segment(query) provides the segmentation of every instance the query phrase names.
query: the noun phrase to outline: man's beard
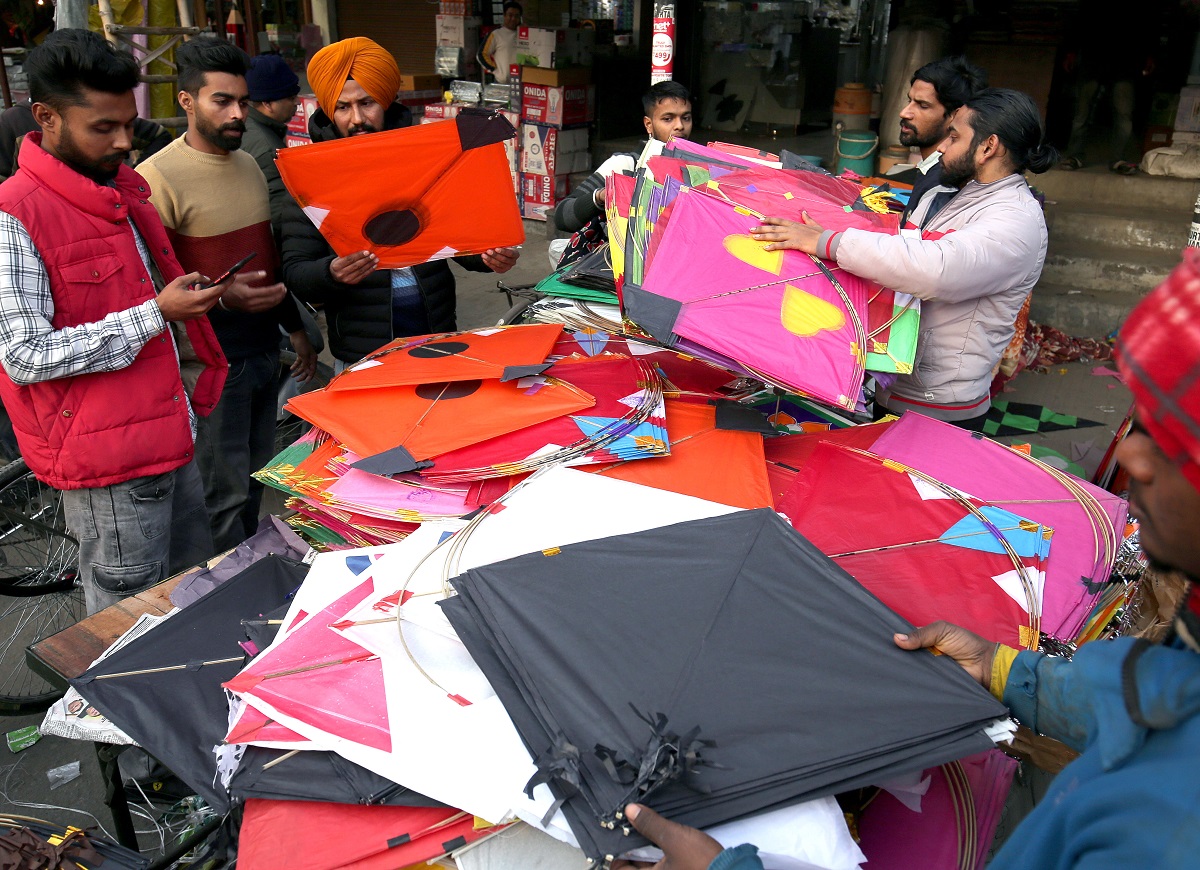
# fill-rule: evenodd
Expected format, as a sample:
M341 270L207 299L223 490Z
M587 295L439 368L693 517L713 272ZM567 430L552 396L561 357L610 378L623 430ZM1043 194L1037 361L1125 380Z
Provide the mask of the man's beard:
M906 147L916 147L920 149L935 146L945 137L940 130L922 137L914 126L906 126L907 122L902 121L900 125L899 143Z
M229 135L232 131L245 132L246 128L244 121L233 121L218 127L209 123L205 118L197 113L196 118L196 131L205 139L216 147L224 151L231 151L238 150L242 143L242 136Z
M370 123L365 122L358 125L352 125L347 128L347 137L351 137L357 135L378 132L378 130Z
M76 146L68 128L64 124L56 152L58 157L77 172L101 184L105 184L117 177L121 164L129 157L130 151L118 151L98 160L90 159L84 156Z
M975 178L976 170L974 163L974 148L972 148L960 158L951 162L947 162L943 155L941 184L960 189Z

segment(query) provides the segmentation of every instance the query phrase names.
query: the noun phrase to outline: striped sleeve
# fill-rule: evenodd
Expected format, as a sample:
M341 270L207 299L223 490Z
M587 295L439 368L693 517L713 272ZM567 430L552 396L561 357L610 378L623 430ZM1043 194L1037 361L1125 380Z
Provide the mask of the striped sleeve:
M28 384L88 373L120 370L130 365L147 342L166 328L156 301L150 300L129 309L110 313L101 320L56 330L51 323L54 313L53 298L45 266L26 229L16 218L0 211L0 363L15 384Z

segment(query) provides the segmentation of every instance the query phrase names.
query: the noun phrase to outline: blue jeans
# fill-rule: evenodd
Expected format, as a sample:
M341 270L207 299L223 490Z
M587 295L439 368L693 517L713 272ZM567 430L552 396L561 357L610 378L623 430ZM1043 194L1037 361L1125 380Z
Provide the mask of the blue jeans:
M108 487L62 491L68 529L79 539L80 570L89 616L212 556L214 552L199 472L194 462L171 472L132 480Z
M196 455L204 485L205 501L208 507L213 541L218 553L233 548L255 532L264 487L250 475L265 466L273 456L279 383L279 355L275 352L232 361L221 398L211 414L199 421Z

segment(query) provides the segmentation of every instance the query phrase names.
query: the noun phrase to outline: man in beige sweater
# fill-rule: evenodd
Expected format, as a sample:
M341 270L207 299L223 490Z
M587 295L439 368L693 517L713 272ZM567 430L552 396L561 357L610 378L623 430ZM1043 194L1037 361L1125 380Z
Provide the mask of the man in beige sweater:
M239 150L247 113L246 54L226 41L199 37L178 49L179 102L189 118L187 132L143 164L140 170L151 186L151 201L161 216L181 265L214 277L253 252L253 268L277 275L278 259L271 230L267 184L254 158ZM316 357L301 323L295 303L281 283L267 283L226 295L209 316L222 348L230 362L230 372L220 403L200 427L196 452L205 486L205 496L217 551L237 545L256 529L263 486L250 477L270 459L273 450L278 388L280 325L290 336L299 357L291 372L299 381L312 378Z

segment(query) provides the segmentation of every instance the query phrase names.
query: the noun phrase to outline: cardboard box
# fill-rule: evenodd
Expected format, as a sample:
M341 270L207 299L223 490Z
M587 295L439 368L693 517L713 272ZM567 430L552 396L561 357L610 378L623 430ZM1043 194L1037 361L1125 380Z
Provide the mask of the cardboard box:
M564 175L588 168L590 161L587 127L568 130L528 123L523 123L521 129L521 171L538 175Z
M397 96L396 101L404 105L411 107L425 106L435 103L441 102L443 98L443 92L439 90L433 89L434 90L412 91L400 91Z
M547 222L552 219L555 205L543 205L527 202L522 202L522 216L526 219Z
M459 104L434 103L425 106L424 118L442 120L457 117L463 106Z
M1175 131L1192 132L1200 132L1200 86L1189 85L1181 89L1178 109L1175 119L1174 127Z
M522 26L518 28L516 55L517 62L526 66L552 68L580 65L590 66L593 60L595 37L595 31L560 28L535 28Z
M467 4L466 0L440 0L439 5L439 13L444 15L461 16L465 16L467 12Z
M481 23L479 18L456 15L444 15L440 14L435 17L435 45L443 47L455 47L467 49L472 49L478 45L478 30Z
M591 69L587 67L572 66L559 69L546 69L531 66L522 68L521 75L521 81L555 87L592 84Z
M1154 125L1147 127L1142 146L1142 152L1144 153L1153 149L1172 146L1174 130L1169 126Z
M441 77L433 73L426 74L401 74L399 92L441 91L442 87Z
M580 86L552 87L525 81L522 85L522 120L561 127L585 124L594 119L595 91L594 86Z
M1172 134L1171 144L1175 146L1192 145L1200 144L1200 133L1180 131L1176 130Z
M570 193L569 180L566 175L555 176L527 173L522 173L522 198L525 203L552 206L566 197Z
M299 95L296 111L287 124L288 131L305 137L309 136L309 119L320 109L315 95Z

